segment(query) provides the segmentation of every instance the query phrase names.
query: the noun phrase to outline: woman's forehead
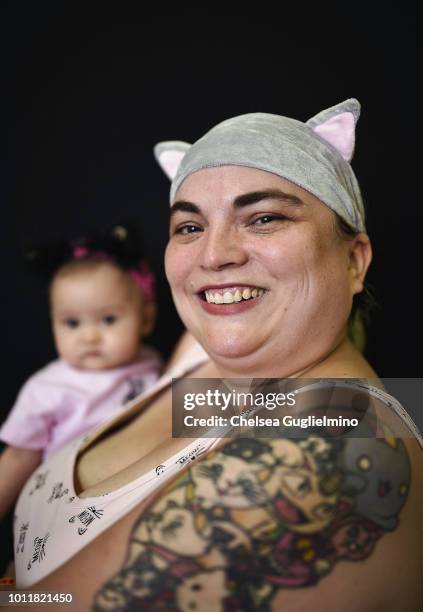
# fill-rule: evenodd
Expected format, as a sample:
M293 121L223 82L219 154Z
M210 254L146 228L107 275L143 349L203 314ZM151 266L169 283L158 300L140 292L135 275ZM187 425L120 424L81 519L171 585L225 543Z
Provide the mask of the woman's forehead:
M266 191L276 196L280 193L280 199L297 208L308 208L314 205L321 206L327 210L327 206L322 203L319 199L304 189L290 181L267 171L243 166L227 165L202 169L189 175L182 183L176 192L174 201L172 205L181 201L189 201L199 205L206 204L211 200L231 204L237 201L243 196Z

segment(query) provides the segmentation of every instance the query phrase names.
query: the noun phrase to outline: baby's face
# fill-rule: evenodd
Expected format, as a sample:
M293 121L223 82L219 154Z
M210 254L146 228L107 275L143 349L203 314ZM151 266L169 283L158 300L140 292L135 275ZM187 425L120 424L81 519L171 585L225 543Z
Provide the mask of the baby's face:
M137 357L141 338L151 331L152 317L149 306L145 303L140 289L127 274L110 263L104 262L81 268L60 271L53 280L50 293L53 330L56 347L59 356L72 366L84 370L104 370L119 367L131 362Z

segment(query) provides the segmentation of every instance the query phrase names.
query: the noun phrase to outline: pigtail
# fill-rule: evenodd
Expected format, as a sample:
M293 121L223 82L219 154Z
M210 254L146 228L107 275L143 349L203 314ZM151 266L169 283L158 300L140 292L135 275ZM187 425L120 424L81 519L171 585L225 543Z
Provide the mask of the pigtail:
M123 270L129 272L134 280L142 290L148 301L155 302L155 281L154 276L144 256L140 232L136 226L122 223L113 226L104 231L96 231L77 240L69 241L62 240L57 242L43 245L31 245L26 248L25 260L28 268L32 275L48 285L60 269L78 262L95 262L110 261Z
M72 248L71 244L63 240L59 240L48 244L30 244L25 246L24 251L24 263L25 271L32 276L42 282L48 284L59 269L65 265L72 257Z
M92 259L104 257L113 260L120 267L124 269L131 269L138 266L145 257L139 230L133 225L121 223L113 226L105 231L94 233L74 243L74 247L87 250L85 258Z

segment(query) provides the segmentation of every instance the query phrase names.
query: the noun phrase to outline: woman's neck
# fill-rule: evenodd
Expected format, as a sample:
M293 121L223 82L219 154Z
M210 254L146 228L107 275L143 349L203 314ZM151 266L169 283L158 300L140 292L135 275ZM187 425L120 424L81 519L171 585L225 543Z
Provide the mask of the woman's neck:
M360 352L355 347L345 334L339 340L337 344L323 354L304 363L303 367L290 368L288 364L274 363L250 368L248 371L239 364L227 362L223 364L216 360L210 364L209 370L214 372L216 377L223 378L243 378L247 377L264 378L296 378L300 377L311 378L366 378L377 379L377 375ZM210 377L214 374L206 374Z

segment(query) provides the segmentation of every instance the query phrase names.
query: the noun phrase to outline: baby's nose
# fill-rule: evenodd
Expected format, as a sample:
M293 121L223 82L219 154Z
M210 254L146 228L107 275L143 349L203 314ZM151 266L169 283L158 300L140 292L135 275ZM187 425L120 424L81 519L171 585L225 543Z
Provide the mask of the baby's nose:
M84 342L92 344L99 342L101 335L97 325L90 325L88 324L83 327L82 332L82 337Z

